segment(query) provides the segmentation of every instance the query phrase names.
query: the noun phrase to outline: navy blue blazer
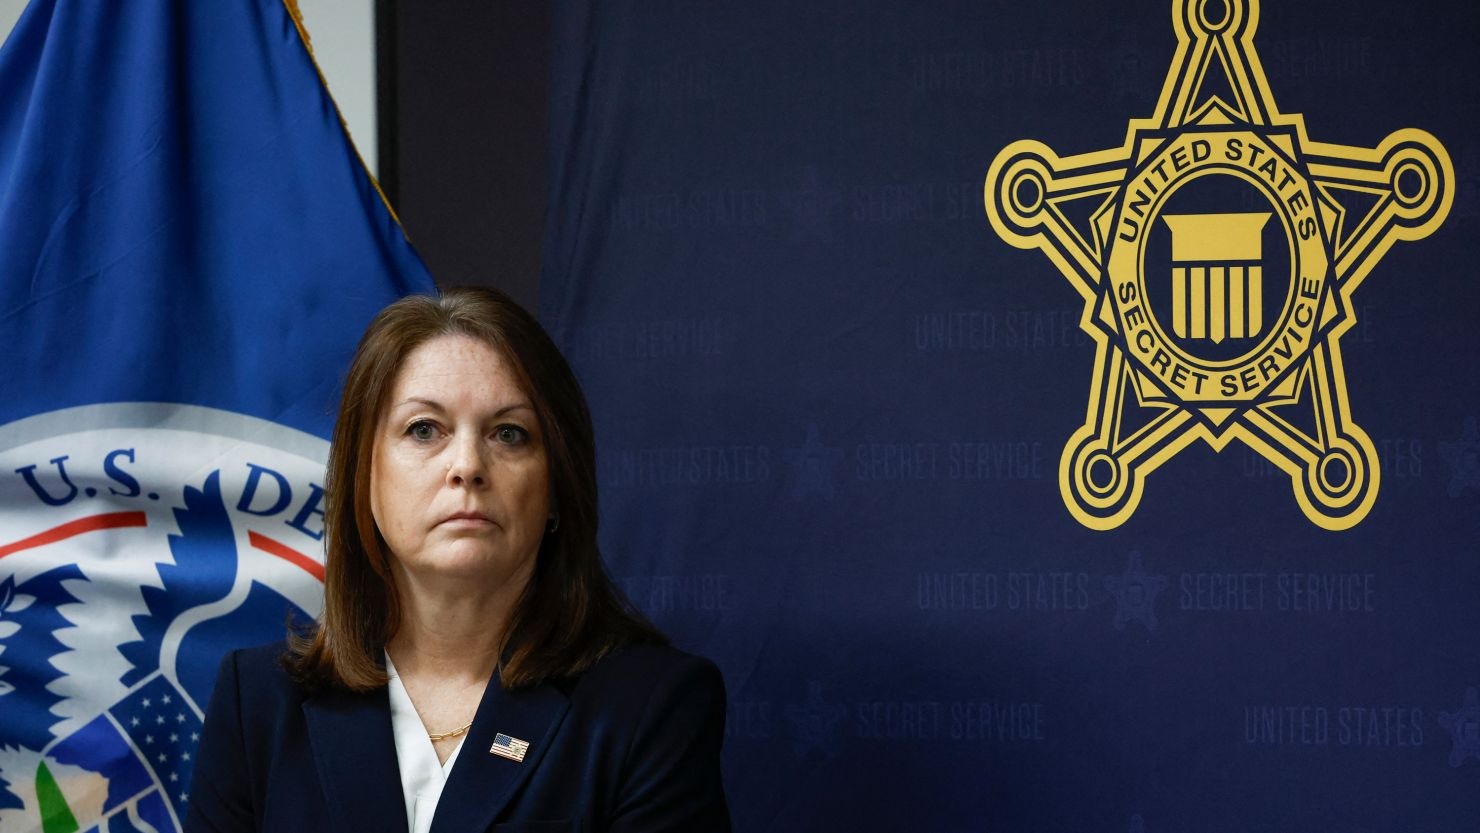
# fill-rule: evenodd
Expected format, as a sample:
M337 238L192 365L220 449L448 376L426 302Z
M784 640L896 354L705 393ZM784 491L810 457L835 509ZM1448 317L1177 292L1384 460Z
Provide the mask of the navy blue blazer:
M729 831L730 823L719 771L726 702L721 675L713 663L667 647L639 645L616 650L576 679L507 692L493 675L436 808L432 833L596 831ZM406 815L385 687L363 695L336 688L307 694L277 662L285 646L279 644L236 651L224 658L205 718L184 827L185 833L331 831L406 833ZM530 743L523 761L517 762L488 752L499 733Z

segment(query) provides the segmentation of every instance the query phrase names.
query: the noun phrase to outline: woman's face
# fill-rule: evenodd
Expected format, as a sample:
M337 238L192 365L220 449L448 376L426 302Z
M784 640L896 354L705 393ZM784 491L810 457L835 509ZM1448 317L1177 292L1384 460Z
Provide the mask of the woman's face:
M546 457L536 413L507 360L487 344L467 336L441 336L411 351L401 366L375 433L370 480L371 510L393 557L415 582L448 578L493 590L503 588L518 592L530 576L549 513L549 480Z

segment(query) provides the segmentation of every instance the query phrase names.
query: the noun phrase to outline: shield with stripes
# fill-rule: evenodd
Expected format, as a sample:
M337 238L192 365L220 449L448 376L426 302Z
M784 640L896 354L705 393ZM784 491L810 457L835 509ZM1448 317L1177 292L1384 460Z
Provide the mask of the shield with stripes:
M1272 215L1267 212L1247 213L1161 215L1172 234L1171 303L1172 328L1178 338L1189 340L1209 340L1215 343L1258 337L1264 327L1263 304L1262 230Z

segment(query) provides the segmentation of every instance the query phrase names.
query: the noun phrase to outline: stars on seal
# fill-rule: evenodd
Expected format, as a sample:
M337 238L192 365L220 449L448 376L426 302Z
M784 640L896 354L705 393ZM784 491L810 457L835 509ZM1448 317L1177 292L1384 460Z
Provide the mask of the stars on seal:
M784 458L794 469L791 481L790 494L793 500L802 500L815 495L831 501L835 495L833 469L845 456L840 448L825 445L821 442L819 429L815 422L807 427L805 438L801 446L784 449Z
M193 759L199 743L202 717L189 707L190 701L169 681L161 675L157 675L109 709L113 719L124 730L136 752L141 753L140 760L153 770L155 779L170 784L188 785L193 768ZM178 814L183 815L184 791L167 793Z
M1132 551L1128 556L1126 570L1119 576L1105 577L1105 587L1116 600L1117 607L1113 622L1116 630L1123 630L1129 622L1138 621L1150 631L1155 631L1157 624L1155 605L1157 595L1166 588L1169 579L1164 575L1150 575L1145 572L1139 551Z
M1453 744L1449 757L1450 767L1458 767L1471 757L1480 760L1480 691L1475 687L1468 687L1465 692L1463 705L1455 712L1439 712L1438 721L1452 736Z
M1439 444L1440 455L1450 465L1451 477L1448 487L1448 493L1452 499L1459 497L1466 491L1473 489L1480 491L1480 429L1474 416L1466 419L1461 435L1453 441L1446 441Z
M828 703L822 695L822 682L814 680L808 683L808 693L806 702L802 704L789 704L786 708L787 716L793 727L796 756L804 759L814 748L830 758L834 753L836 727L846 714L848 708L842 704Z

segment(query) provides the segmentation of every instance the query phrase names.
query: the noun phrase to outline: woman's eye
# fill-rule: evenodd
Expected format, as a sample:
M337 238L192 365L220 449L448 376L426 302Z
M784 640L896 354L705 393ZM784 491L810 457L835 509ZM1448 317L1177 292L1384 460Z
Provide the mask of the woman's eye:
M528 433L523 429L517 426L511 425L502 425L497 428L495 432L495 437L497 441L504 444L515 445L521 444L528 439Z
M424 421L420 421L412 424L408 429L407 433L415 439L421 441L429 441L435 438L436 434L436 428L432 423Z

